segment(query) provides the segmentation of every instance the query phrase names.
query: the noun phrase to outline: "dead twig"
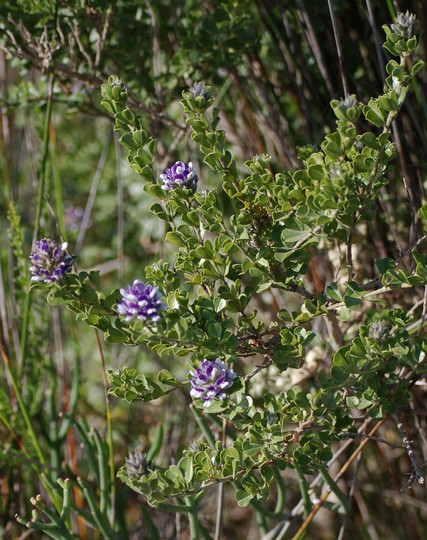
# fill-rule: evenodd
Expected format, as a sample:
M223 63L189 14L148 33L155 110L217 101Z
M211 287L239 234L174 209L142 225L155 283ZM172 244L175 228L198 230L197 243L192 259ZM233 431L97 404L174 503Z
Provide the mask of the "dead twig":
M409 440L407 433L400 414L399 413L394 416L394 418L397 426L402 436L403 447L404 447L411 461L413 468L410 474L410 478L405 486L401 488L401 491L405 491L413 487L417 481L422 486L425 482L424 476L421 471L419 462L415 453L412 446L412 441Z

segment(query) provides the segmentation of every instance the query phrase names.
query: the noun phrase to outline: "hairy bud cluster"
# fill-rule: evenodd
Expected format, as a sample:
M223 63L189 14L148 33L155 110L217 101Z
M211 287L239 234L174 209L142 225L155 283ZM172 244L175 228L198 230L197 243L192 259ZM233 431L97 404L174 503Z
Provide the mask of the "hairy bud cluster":
M133 452L129 451L129 457L125 461L126 471L129 478L135 479L139 479L142 475L146 475L155 470L155 465L151 461L147 460L146 454L141 449L137 449Z

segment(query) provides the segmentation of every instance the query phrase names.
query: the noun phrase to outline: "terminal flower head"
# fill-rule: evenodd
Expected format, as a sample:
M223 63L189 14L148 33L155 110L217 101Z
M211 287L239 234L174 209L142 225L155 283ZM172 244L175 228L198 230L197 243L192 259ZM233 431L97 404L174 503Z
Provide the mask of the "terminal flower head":
M201 97L205 99L207 101L210 99L211 95L210 87L206 87L204 81L199 81L201 82L195 82L189 91L192 98L196 98Z
M160 179L162 182L162 189L169 191L177 188L190 189L195 192L198 180L198 176L194 170L191 162L185 164L184 162L178 161L170 168L160 175Z
M157 323L160 319L160 311L164 310L167 306L162 300L162 295L159 291L159 288L150 284L146 284L136 279L131 286L130 284L126 289L119 289L122 296L122 301L117 306L117 310L120 314L125 316L125 321L130 321L134 319L145 322Z
M125 461L126 472L129 478L135 479L139 479L143 474L147 475L155 470L155 466L151 461L147 460L147 455L138 448L133 452L129 451L129 457Z
M401 38L408 40L419 33L419 27L418 22L416 16L412 14L408 11L405 13L399 12L396 17L393 24L391 24L391 28L396 35Z
M190 371L192 377L191 382L192 388L189 394L194 398L204 400L204 408L209 408L212 404L214 399L222 399L226 398L225 390L231 387L235 378L237 377L236 373L231 369L227 369L225 362L218 358L212 361L204 359L200 367Z
M62 244L48 238L44 238L36 242L36 243L30 255L30 260L32 264L30 267L31 276L31 280L47 283L52 283L63 278L65 274L71 271L74 260L73 256L67 253L68 244L65 242Z
M369 337L374 339L381 344L385 342L389 336L390 332L387 326L384 322L380 321L375 321L377 322L372 323L369 329Z
M358 102L355 95L350 95L343 99L339 102L340 104L341 105L347 109L350 109L358 106Z

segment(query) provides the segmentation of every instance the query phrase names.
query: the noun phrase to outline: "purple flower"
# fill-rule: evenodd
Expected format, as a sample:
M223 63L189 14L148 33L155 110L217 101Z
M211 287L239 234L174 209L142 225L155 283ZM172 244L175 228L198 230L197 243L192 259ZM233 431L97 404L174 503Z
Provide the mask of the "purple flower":
M178 161L170 168L166 169L165 173L160 175L160 179L163 184L161 188L168 191L176 188L191 189L195 191L197 186L198 178L197 174L193 169L192 163L185 164L184 162Z
M212 361L204 359L200 367L195 370L190 371L192 378L191 382L192 388L189 394L197 399L202 399L204 402L204 407L209 408L215 398L222 399L226 398L226 393L223 391L232 386L234 380L237 376L235 372L231 369L226 369L225 362L218 358Z
M130 284L126 289L119 289L123 298L122 302L117 306L117 310L120 314L125 316L125 321L130 321L135 318L141 321L147 321L153 323L157 323L160 319L159 312L168 306L162 302L162 294L158 292L158 287L155 287L150 284L146 284L136 279L131 286Z
M42 281L45 283L51 283L59 280L72 269L72 265L74 261L74 257L66 252L68 245L66 242L61 244L50 239L44 238L36 242L36 243L30 255L30 260L32 264L30 268L32 281Z

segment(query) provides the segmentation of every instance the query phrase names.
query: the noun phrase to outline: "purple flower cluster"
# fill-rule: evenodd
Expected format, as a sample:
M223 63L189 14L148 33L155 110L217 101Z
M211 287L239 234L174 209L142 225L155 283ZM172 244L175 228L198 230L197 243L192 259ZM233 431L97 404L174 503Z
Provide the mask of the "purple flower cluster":
M44 238L36 242L36 243L30 255L30 260L32 264L30 268L31 276L31 281L41 281L45 283L51 283L59 280L72 269L72 265L74 261L74 257L66 252L68 245L66 242L61 244L50 239Z
M179 188L196 190L198 180L198 176L194 170L191 162L185 164L184 162L178 161L170 168L160 175L160 180L163 182L162 189L168 191Z
M225 363L218 358L212 361L204 359L200 367L190 371L192 378L191 382L192 388L189 394L197 399L202 399L204 402L204 407L208 408L212 405L214 398L223 399L227 396L224 391L232 386L234 380L237 376L235 372L231 369L227 369Z
M157 323L160 319L160 311L168 306L162 302L162 295L157 287L136 280L125 289L119 289L123 298L121 303L117 305L117 310L120 314L125 316L125 321L130 321L135 318L140 321L146 322Z

